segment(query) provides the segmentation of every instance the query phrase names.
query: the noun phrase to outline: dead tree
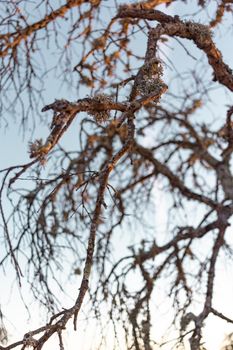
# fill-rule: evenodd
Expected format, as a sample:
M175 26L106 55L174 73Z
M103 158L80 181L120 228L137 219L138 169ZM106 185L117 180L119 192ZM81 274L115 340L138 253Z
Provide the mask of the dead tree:
M38 117L51 128L46 139L37 139L29 144L30 162L2 170L0 209L5 249L1 257L0 264L4 270L9 260L13 264L19 285L23 283L26 275L35 298L46 307L50 320L44 326L26 333L23 339L9 345L0 346L1 350L30 347L40 350L54 334L58 335L60 349L64 349L63 334L68 321L72 319L75 330L80 311L85 307L84 298L91 303L90 312L101 325L101 310L108 310L105 316L113 326L117 348L117 335L119 330L125 334L125 348L152 350L163 343L153 335L156 297L158 290L163 290L165 302L170 301L174 327L178 329L176 343L182 347L188 340L191 350L203 349L203 329L211 314L233 324L233 319L215 306L214 299L218 265L224 257L229 263L233 257L228 230L233 212L233 180L231 164L233 145L232 108L233 74L215 43L215 35L224 25L224 19L232 20L232 0L193 1L192 8L185 1L165 0L136 1L119 5L116 1L86 0L72 0L57 2L46 0L36 5L25 0L1 1L0 74L2 125L8 124L7 111L13 112L25 128L33 123L38 127ZM64 257L69 262L70 272L79 276L80 282L75 302L66 309L56 299L50 279L63 288L55 270L61 269ZM57 70L56 82L64 81L72 89L73 101L66 98L46 101L48 77L52 68ZM166 229L154 221L156 191L159 187L168 209L164 214L167 222ZM223 110L216 121L208 109L212 106L216 87L229 95L228 109L224 99L218 98ZM63 146L63 135L75 129L77 147L71 151ZM185 56L182 69L169 50L180 46ZM192 15L192 20L178 11L180 4ZM7 200L11 205L11 212L4 207ZM2 326L1 337L6 339L6 332ZM197 295L200 301L197 312L196 303ZM25 178L29 182L22 187ZM211 9L213 16L208 18Z

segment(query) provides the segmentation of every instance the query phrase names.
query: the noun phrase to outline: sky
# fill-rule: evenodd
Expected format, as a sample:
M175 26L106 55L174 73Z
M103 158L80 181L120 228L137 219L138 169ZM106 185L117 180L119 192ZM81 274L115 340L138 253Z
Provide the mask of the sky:
M24 299L32 300L28 288L19 289L14 281L14 270L9 266L5 274L1 272L1 297L0 301L1 305L6 312L6 323L10 330L10 341L18 340L24 332L26 328L31 329L36 328L41 324L40 317L43 316L43 310L31 301L28 308L33 311L30 318L23 305L20 295L29 296ZM34 139L38 137L46 137L48 130L47 126L38 125L34 131L30 127L24 136L18 132L18 126L17 122L10 121L10 127L5 129L4 125L2 124L0 143L0 148L2 151L0 161L0 169L29 160L27 149L28 139ZM82 319L85 315L81 316L80 328L77 333L74 333L71 326L67 327L67 335L65 338L65 344L68 350L78 350L76 349L88 350L98 336L99 331L91 320L89 322L91 326L86 327ZM224 262L220 267L220 276L216 284L216 304L221 303L223 297L225 301L224 308L227 315L233 316L232 298L233 292L232 271L232 267ZM211 316L206 325L205 331L206 337L207 350L219 350L223 339L225 335L233 331L233 327ZM168 205L163 193L158 187L154 188L155 198L155 222L166 231L166 215L163 214L167 211ZM68 89L57 86L55 78L46 85L45 102L50 103L56 98L62 97L70 99L74 97L73 92ZM217 35L215 39L221 51L226 62L233 68L232 51L229 44L232 40L232 32L225 32L221 33L217 31ZM160 329L155 329L158 335L163 333L166 329L170 321L169 309L171 305L163 303L163 294L157 296L157 304L160 304L160 309L164 317L157 316L158 312L156 306L153 317L159 319L160 325ZM223 93L216 92L216 104L214 107L214 113L218 116L225 116L226 105L231 100ZM171 58L175 60L177 65L183 65L185 61L187 65L192 65L193 61L187 57L186 53L182 48L177 46L176 51L172 54ZM63 299L64 305L70 305L72 300L75 299L76 293L75 287L78 283L69 284L67 280L67 285L68 293L72 296ZM63 143L69 147L76 147L75 132L71 132L64 138ZM179 9L171 6L165 9L166 13L185 13L185 6L179 5ZM45 350L51 350L55 348L56 340L44 346ZM82 91L84 98L88 91ZM165 348L165 350L170 350L170 344ZM109 349L110 344L106 344L106 349ZM141 47L143 43L135 43ZM110 329L108 334L112 334L112 329ZM75 125L78 127L78 120ZM229 40L225 40L228 35ZM228 21L232 20L228 17Z

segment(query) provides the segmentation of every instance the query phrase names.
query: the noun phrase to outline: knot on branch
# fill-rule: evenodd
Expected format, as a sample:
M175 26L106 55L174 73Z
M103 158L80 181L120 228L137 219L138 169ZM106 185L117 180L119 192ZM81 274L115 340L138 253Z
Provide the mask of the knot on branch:
M191 312L190 312L182 316L180 323L181 327L181 329L184 333L185 332L188 326L192 321L196 322L196 316Z
M25 347L33 347L35 350L38 344L38 341L34 338L33 337L31 333L32 332L27 332L29 333L26 333L23 339L23 343Z

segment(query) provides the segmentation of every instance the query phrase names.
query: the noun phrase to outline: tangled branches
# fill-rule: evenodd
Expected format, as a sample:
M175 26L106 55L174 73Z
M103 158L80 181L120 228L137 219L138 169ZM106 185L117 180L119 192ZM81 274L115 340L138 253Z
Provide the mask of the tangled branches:
M220 25L225 12L231 12L231 1L222 1L210 22L203 24L166 14L166 9L176 1L146 1L123 5L113 9L106 9L103 1L70 0L54 11L52 2L46 1L42 12L42 18L31 24L22 12L30 11L23 1L11 2L2 19L3 33L0 37L2 66L0 77L4 96L12 85L17 101L30 110L34 108L32 96L36 93L38 105L36 78L43 78L37 74L33 58L34 50L43 52L44 48L40 41L44 34L48 43L55 42L58 47L62 46L59 57L64 79L70 84L75 80L80 92L84 87L89 89L87 98L58 99L42 108L43 114L52 119L47 138L28 143L31 162L2 170L2 183L0 191L0 207L5 248L0 264L5 269L8 260L12 260L19 283L23 283L22 256L25 264L25 270L34 297L42 303L52 315L47 324L24 334L23 339L0 348L5 350L30 347L40 350L55 333L58 337L60 349L64 349L63 336L68 323L72 318L75 330L82 308L89 308L84 302L87 295L91 305L90 314L100 326L104 318L112 325L116 343L111 348L120 348L119 333L124 332L123 348L151 350L164 343L153 334L157 323L154 305L159 290L163 296L163 303L169 303L178 346L186 347L189 340L191 350L202 349L204 327L211 314L229 323L233 323L232 315L226 315L214 304L218 264L223 256L232 259L232 249L228 236L228 230L233 212L233 178L231 164L233 146L232 105L214 126L211 116L205 117L205 108L211 104L211 93L214 86L233 92L233 73L214 41L212 28ZM175 72L168 74L166 59L163 49L167 41L178 37L185 40L187 57L193 57L190 52L203 53L199 63L189 73L179 72L179 67L175 60L171 67ZM55 272L67 269L67 263L70 274L80 275L80 286L72 306L57 311L54 282L63 291L63 287ZM75 129L76 148L71 152L63 146L63 136ZM72 48L81 38L82 53L72 58ZM138 48L139 39L133 40L137 34L147 41L142 50ZM58 25L64 25L65 38L60 43ZM205 1L200 1L195 5L204 11L209 9ZM5 208L3 197L12 205L10 215ZM160 192L168 205L158 203L157 197ZM29 91L29 105L23 95L24 87ZM20 184L23 179L30 183L23 188ZM167 4L160 11L155 8L160 4ZM74 78L64 77L67 70ZM22 116L23 121L27 116L24 109ZM67 18L67 27L61 22ZM107 11L106 23L102 20ZM166 225L161 224L161 219L167 221ZM65 70L62 62L65 54ZM103 338L106 330L102 327Z

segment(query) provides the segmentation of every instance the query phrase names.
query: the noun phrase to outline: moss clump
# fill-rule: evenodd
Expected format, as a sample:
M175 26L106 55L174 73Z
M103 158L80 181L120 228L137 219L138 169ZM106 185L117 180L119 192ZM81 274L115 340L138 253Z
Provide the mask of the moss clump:
M98 94L91 98L91 100L93 108L91 108L88 112L89 115L93 117L96 121L98 123L102 123L107 121L110 117L109 103L113 103L113 100L111 96L104 94Z

